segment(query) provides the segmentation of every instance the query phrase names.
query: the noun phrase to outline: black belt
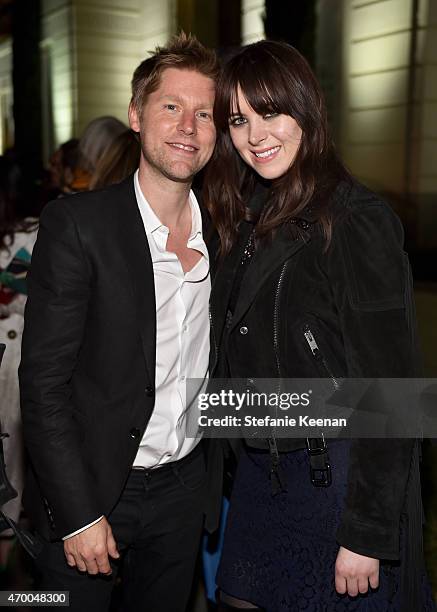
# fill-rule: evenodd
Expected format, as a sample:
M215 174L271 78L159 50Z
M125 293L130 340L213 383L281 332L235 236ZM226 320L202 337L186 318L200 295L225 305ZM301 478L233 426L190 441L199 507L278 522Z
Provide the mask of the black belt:
M153 467L154 468L148 468L141 466L133 466L131 469L132 472L138 472L150 474L151 473L158 472L162 473L164 471L178 467L193 460L194 459L203 452L202 444L200 441L193 450L187 455L179 460L167 462L165 464Z

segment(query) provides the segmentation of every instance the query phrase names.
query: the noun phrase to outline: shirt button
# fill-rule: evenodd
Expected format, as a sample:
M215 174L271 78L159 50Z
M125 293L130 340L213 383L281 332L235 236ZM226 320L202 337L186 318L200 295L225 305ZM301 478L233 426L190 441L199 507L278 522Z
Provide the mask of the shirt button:
M145 391L146 396L151 397L154 395L154 390L152 386L146 386Z
M186 325L184 325L183 328L182 327L184 333L186 333L188 329L188 326Z
M130 431L130 437L133 439L138 439L140 436L141 431L137 428L132 428Z
M181 375L179 380L182 382L184 382L186 378L184 375Z
M240 330L240 334L245 335L248 333L248 328L245 326L241 326L239 332Z
M12 340L16 338L17 336L17 332L14 330L9 330L7 334L8 338Z

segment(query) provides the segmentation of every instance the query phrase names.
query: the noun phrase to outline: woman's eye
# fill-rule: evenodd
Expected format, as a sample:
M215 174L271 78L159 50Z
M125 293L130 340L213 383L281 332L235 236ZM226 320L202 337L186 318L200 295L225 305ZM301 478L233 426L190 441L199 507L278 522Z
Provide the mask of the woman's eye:
M240 116L236 116L230 119L230 125L236 127L245 124L247 121L244 117Z
M268 113L264 114L264 119L270 119L278 116L278 113L274 112L270 112L272 113Z

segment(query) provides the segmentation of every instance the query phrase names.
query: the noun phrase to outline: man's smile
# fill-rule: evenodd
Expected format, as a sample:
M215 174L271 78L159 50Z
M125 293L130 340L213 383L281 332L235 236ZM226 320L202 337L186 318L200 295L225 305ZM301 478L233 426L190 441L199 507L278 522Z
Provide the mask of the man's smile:
M167 144L172 147L181 151L191 153L197 152L198 148L191 145L186 144L177 142L168 142Z

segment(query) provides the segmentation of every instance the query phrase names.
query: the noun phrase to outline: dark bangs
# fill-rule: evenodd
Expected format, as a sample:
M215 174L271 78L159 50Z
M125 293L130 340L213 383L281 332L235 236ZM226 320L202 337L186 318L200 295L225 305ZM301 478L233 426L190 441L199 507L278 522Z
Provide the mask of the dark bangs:
M225 66L217 87L216 100L214 115L217 128L223 131L227 129L230 116L236 112L241 113L238 102L238 87L240 87L247 101L254 111L261 115L273 112L292 116L298 123L301 128L305 130L306 119L309 108L319 107L319 102L314 100L318 93L317 84L313 90L303 87L301 80L302 71L307 73L313 81L312 74L304 59L300 56L293 58L298 65L295 70L290 71L290 56L287 48L284 49L284 58L278 56L278 46L274 48L273 54L269 47L269 41L261 41L245 48L237 55L229 60Z
M247 73L240 78L238 83L234 84L231 92L229 106L229 115L237 113L241 114L238 98L238 87L239 85L248 103L255 112L261 115L268 113L284 113L277 101L278 98L272 90L271 85L269 90L263 77L259 72L255 75L251 75Z

